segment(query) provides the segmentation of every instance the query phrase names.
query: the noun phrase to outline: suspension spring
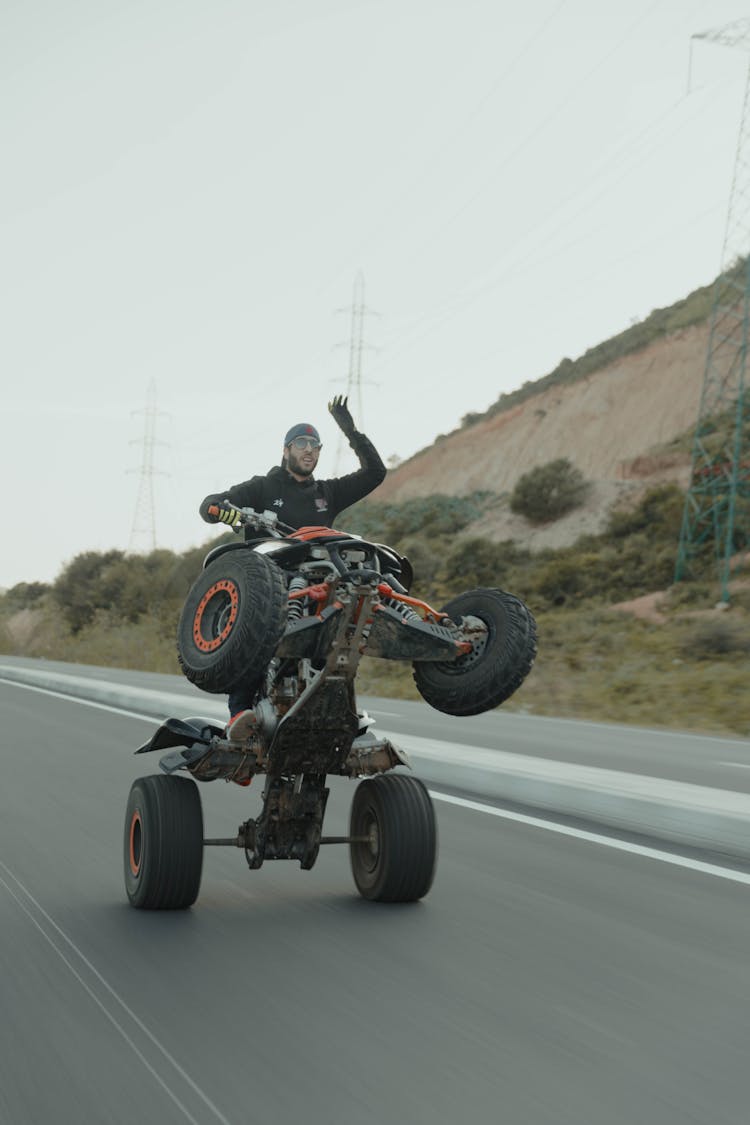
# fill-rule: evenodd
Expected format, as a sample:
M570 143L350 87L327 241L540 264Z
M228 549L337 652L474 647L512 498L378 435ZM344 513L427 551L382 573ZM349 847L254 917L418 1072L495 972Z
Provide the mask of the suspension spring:
M404 620L421 622L422 618L411 606L397 599L384 596L382 600L384 604L398 612Z
M306 588L309 584L305 577L301 575L297 575L291 579L288 589L289 599L288 603L287 616L288 623L290 624L300 619L304 613L304 606L303 604L306 599L300 598L292 598L291 595L296 591L300 591Z

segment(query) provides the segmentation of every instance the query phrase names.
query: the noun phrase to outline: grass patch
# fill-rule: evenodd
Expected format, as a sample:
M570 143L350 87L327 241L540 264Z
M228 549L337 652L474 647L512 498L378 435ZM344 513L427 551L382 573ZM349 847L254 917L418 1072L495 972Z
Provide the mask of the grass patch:
M750 665L750 622L742 610L731 623L721 618L721 626L730 626L733 636L744 639L729 651L701 655L693 649L695 635L704 627L687 618L673 618L661 626L602 609L544 613L539 616L539 656L529 678L504 709L544 715L701 731L750 737L750 718L746 704Z

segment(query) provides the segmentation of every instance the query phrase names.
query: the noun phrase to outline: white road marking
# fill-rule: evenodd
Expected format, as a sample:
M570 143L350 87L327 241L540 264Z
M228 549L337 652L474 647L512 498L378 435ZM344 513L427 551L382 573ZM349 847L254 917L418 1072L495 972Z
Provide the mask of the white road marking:
M157 717L128 710L121 707L106 704L61 692L56 690L45 688L0 677L0 682L16 687L38 692L91 707L135 718L155 724L160 721Z
M750 874L637 844L536 817L519 813L433 790L429 790L431 795L436 800L576 838L592 843L697 871L740 883L750 885ZM159 721L153 717L44 688L24 684L0 677L0 682L37 691L81 704L140 719L153 723ZM727 765L746 765L743 763L721 763Z
M648 858L697 871L740 883L750 885L750 872L745 872L701 861L688 857L637 844L631 842L512 811L436 791L430 789L430 795L436 800L536 827Z
M229 1121L178 1062L124 1001L72 940L52 918L11 870L0 859L0 866L29 902L24 901L0 874L0 883L30 920L61 960L129 1046L165 1092L193 1125L200 1125L197 1121L146 1057L116 1017L81 975L71 961L35 916L28 904L30 902L47 923L71 949L94 977L173 1068L222 1125L232 1125Z
M633 734L642 733L667 738L677 736L701 741L701 743L714 742L724 745L736 743L747 748L748 740L737 737L697 733L676 728L643 728L639 726L628 724L628 728ZM508 718L533 721L535 723L549 723L569 725L583 725L588 729L598 729L612 732L613 727L622 730L622 724L617 724L530 714L517 711L507 711L496 715L498 723L503 722Z
M750 769L750 763L730 762L722 762L724 761L718 763L719 765L728 767L737 768L745 768Z

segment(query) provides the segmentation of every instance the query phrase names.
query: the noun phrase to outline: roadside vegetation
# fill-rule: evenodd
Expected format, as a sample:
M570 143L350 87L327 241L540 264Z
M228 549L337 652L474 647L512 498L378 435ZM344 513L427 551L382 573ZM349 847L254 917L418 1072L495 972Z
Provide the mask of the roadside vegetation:
M590 486L579 469L567 458L559 458L534 468L520 477L510 495L510 510L525 517L532 523L537 524L549 522L557 519L583 504L590 490Z
M416 576L413 592L439 608L459 591L477 586L498 586L520 595L534 611L539 627L539 658L528 680L504 708L532 713L750 735L750 716L746 704L750 665L750 588L736 587L729 612L716 612L717 589L710 555L698 561L697 581L671 586L684 496L674 485L649 491L635 510L614 512L603 534L583 537L574 546L532 553L513 541L499 542L461 535L468 524L475 524L494 497L484 492L465 498L436 496L394 505L365 500L344 514L340 525L377 541L389 543L410 557ZM0 649L6 653L109 666L178 673L175 645L176 624L185 597L201 566L208 544L180 555L166 550L130 557L119 551L82 553L71 560L52 584L21 583L0 596ZM365 658L358 682L359 692L419 699L409 666ZM666 592L651 599L650 616L641 618L617 605L657 592Z

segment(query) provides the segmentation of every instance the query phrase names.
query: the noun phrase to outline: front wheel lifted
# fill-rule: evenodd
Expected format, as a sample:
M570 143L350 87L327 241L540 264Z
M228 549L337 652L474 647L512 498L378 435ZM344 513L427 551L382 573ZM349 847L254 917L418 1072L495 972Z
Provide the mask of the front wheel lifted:
M470 716L493 709L509 698L521 685L531 669L536 655L536 623L528 607L518 598L500 589L486 588L472 590L458 596L445 606L443 611L459 625L479 625L471 651L452 662L413 662L414 681L424 700L437 710L455 716Z
M283 573L272 559L241 548L218 557L201 573L188 594L178 625L178 657L184 675L202 690L217 694L230 693L240 682L251 694L260 684L286 627L287 607L287 591Z
M355 883L362 896L372 901L406 902L418 900L427 894L433 881L437 851L437 829L432 801L424 784L412 776L400 774L382 774L359 783L353 798L350 822L350 834L354 839L350 845L350 860Z
M196 901L201 881L203 850L203 821L200 797L197 786L191 779L170 776L154 775L141 778L133 782L127 805L124 836L124 868L126 891L130 904L139 909L186 909Z

